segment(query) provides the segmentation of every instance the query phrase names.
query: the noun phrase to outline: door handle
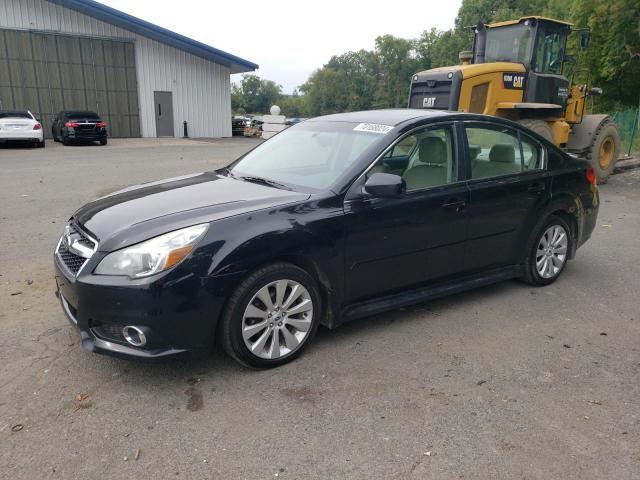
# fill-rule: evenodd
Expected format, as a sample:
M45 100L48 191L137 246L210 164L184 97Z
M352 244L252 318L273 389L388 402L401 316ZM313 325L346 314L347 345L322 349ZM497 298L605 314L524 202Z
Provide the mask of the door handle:
M465 209L466 207L466 202L467 201L453 198L447 200L441 205L444 210L453 210L457 212L459 212Z
M536 183L529 185L527 189L530 193L537 194L538 194L542 193L545 189L545 185L541 183Z

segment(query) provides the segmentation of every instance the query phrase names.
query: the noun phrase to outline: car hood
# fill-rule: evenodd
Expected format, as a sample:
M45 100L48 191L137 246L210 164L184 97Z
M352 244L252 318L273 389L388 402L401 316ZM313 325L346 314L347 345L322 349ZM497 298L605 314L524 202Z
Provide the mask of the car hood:
M200 223L209 222L232 216L257 210L276 207L306 200L311 195L261 185L231 178L214 172L204 172L131 187L113 193L89 203L80 208L73 216L75 220L80 226L99 240L99 251L112 251L172 230Z

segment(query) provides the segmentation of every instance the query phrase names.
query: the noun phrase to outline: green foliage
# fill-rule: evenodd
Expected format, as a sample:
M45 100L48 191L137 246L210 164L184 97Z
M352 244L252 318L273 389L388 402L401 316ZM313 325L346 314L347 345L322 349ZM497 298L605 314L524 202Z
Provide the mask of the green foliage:
M258 113L262 114L267 113L272 105L278 102L282 95L282 87L271 80L264 80L253 74L247 74L242 76L240 85L232 85L231 94L232 106L232 110L237 113Z

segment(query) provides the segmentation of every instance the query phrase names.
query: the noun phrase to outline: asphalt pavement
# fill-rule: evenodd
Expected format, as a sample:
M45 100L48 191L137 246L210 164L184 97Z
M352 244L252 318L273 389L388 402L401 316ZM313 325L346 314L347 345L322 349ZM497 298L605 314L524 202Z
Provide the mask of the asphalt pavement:
M107 146L62 147L49 141L45 150L0 147L0 478L23 479L150 478L223 479L640 479L640 169L625 171L601 187L601 209L595 233L554 285L537 289L512 281L356 321L332 332L321 328L311 347L297 361L275 370L255 371L243 368L218 351L198 360L143 364L86 353L54 297L52 252L67 218L82 203L127 185L217 168L254 146L258 140L239 138L222 140L114 140Z

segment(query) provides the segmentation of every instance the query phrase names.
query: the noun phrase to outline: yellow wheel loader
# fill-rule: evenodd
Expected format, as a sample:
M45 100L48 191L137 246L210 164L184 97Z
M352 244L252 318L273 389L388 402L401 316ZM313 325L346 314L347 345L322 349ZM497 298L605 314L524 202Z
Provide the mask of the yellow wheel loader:
M504 117L520 123L574 155L587 159L596 172L599 181L605 181L613 170L621 149L618 128L608 115L585 115L585 107L588 97L602 93L601 89L593 88L588 84L575 84L563 75L564 62L571 60L565 55L567 38L572 31L580 33L580 48L587 48L589 35L587 30L573 30L570 23L537 16L532 16L510 21L488 24L479 23L474 29L473 51L460 53L462 65L437 68L416 73L412 79L408 108L443 109L486 114Z

